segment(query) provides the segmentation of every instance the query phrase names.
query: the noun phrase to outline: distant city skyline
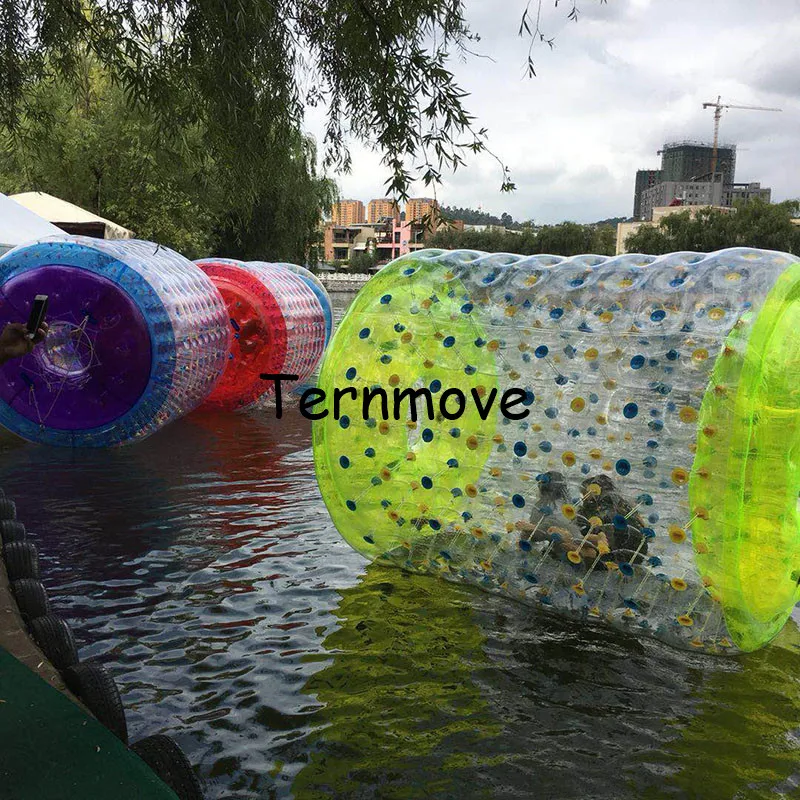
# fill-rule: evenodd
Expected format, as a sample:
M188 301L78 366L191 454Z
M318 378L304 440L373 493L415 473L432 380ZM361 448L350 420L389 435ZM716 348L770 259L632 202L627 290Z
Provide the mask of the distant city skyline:
M490 146L509 166L518 191L507 195L498 192L502 174L490 155L473 156L453 175L445 172L443 185L435 191L440 204L483 209L545 224L570 220L585 222L631 214L631 194L637 168L658 163L657 151L664 142L685 139L710 140L713 130L713 112L701 106L721 94L725 102L781 107L781 115L726 111L721 119L721 140L740 144L737 169L742 178L758 180L771 187L773 202L800 196L800 153L794 132L800 127L800 54L795 46L800 28L795 0L775 0L768 4L755 4L750 0L674 0L670 3L641 0L604 4L582 0L578 24L566 23L566 14L546 3L543 23L556 38L554 51L538 46L533 52L538 78L522 78L528 43L516 35L521 9L501 7L488 0L466 0L467 13L474 30L482 35L476 51L491 57L451 63L462 88L471 93L466 105L480 126L489 128ZM353 173L335 177L344 197L382 197L381 183L388 175L377 153L358 145L353 148ZM321 108L308 112L307 128L322 141ZM412 188L413 196L431 195L431 189L419 183Z

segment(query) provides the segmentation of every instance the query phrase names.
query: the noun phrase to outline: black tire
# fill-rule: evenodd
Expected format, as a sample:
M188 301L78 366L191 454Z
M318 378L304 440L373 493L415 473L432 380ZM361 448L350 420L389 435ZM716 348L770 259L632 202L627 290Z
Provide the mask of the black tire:
M24 541L22 542L12 542L3 546L3 557L10 582L26 578L39 579L39 571L38 554L35 546L31 542Z
M180 800L204 800L202 787L189 762L182 750L170 737L162 734L156 734L142 739L132 745L131 750L137 754L151 769L157 776L173 790Z
M55 668L62 672L78 663L77 647L71 630L63 619L54 614L49 614L32 620L29 626L32 636L42 651Z
M16 519L16 506L14 502L4 497L0 498L0 519L5 520L12 520Z
M128 744L128 732L124 710L118 689L111 675L103 665L94 661L85 661L77 664L66 669L63 676L68 688L82 701L95 717L102 724L124 743Z
M25 578L12 582L11 587L17 606L22 617L27 623L35 619L49 614L51 610L48 597L42 583L35 579Z
M25 526L20 522L16 520L0 520L0 539L3 545L19 541L24 541L26 537L26 533Z

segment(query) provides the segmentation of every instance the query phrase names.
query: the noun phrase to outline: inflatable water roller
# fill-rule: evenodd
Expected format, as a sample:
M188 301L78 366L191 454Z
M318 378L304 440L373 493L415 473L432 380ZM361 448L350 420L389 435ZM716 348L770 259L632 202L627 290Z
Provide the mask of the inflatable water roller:
M275 262L275 266L281 267L297 274L309 286L316 296L319 302L323 312L325 323L325 337L324 344L327 345L332 334L333 326L333 313L331 300L325 287L321 280L309 270L301 266L286 262Z
M800 484L800 263L789 254L740 248L705 254L554 257L429 250L405 256L385 267L362 289L337 329L323 361L319 385L330 397L338 386L356 389L313 426L314 452L319 485L335 525L347 541L369 559L499 592L541 609L610 624L688 648L721 654L755 650L777 635L799 598L800 560L797 501ZM395 416L391 412L393 391L413 390ZM507 391L515 404L502 413L498 403ZM387 392L389 414L381 408L380 388ZM365 414L362 402L364 390L373 392Z
M203 272L180 254L153 243L141 241L109 241L77 236L58 236L13 249L0 258L0 328L10 322L26 322L35 295L49 295L49 336L29 355L4 364L0 384L0 424L32 442L75 447L106 447L142 439L196 407L210 392L222 371L229 348L228 319L222 299Z
M220 258L209 258L195 262L214 284L224 300L231 329L231 345L223 375L205 402L204 407L230 410L251 408L274 394L274 381L261 379L262 374L297 374L299 379L282 385L287 390L307 379L318 366L326 342L326 317L316 291L306 279L289 269L264 262L245 262Z

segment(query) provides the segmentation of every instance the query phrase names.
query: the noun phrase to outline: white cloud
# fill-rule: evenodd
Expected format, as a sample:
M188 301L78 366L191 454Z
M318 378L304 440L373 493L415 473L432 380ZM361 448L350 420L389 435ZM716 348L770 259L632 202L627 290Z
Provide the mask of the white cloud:
M480 50L494 60L476 59L453 65L458 82L471 93L467 107L490 132L490 146L509 166L518 189L509 196L499 192L501 177L498 166L489 156L471 157L467 168L448 176L437 193L442 203L510 213L517 219L589 221L632 213L634 170L660 164L656 152L664 141L712 138L713 111L701 109L702 103L722 95L723 102L782 107L782 113L731 110L722 116L720 139L738 144L737 181L758 180L773 188L774 201L800 195L800 147L795 132L800 129L800 0L697 0L579 0L580 18L576 25L567 21L564 1L554 10L552 0L544 0L543 29L557 38L553 52L541 45L534 50L538 78L523 78L528 44L516 36L524 1L467 0L467 13L473 29L481 34ZM355 145L352 173L337 177L344 195L365 200L382 195L386 173L377 154ZM323 112L315 109L307 118L308 129L321 139Z

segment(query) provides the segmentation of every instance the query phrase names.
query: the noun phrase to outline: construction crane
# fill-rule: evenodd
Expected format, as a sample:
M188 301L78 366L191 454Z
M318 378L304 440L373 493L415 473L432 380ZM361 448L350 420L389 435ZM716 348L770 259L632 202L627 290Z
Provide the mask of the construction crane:
M718 150L718 138L720 121L723 109L734 109L764 111L779 112L783 109L776 108L752 106L746 105L721 104L721 96L718 96L717 102L703 102L703 109L712 107L715 109L714 116L714 129L713 146L711 168L711 180L714 181L714 177L717 164Z

